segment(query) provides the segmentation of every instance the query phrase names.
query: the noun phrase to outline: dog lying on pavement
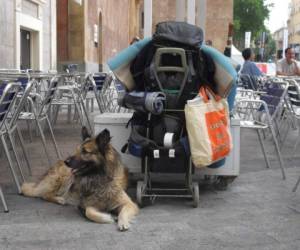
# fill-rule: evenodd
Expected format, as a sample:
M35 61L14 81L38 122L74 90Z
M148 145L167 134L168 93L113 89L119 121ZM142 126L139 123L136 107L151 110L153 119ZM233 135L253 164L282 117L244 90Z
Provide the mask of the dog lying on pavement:
M78 206L87 218L98 223L113 223L114 221L111 212L116 212L118 215L117 221L119 230L123 231L129 229L131 219L139 212L138 207L130 198L125 191L128 183L128 171L122 164L119 156L117 152L110 143L110 132L106 129L101 132L93 139L89 134L84 126L82 130L83 143L77 149L74 155L68 158L64 161L58 161L38 183L24 183L22 186L22 194L31 197L39 197L51 202L54 202L62 205L67 204Z

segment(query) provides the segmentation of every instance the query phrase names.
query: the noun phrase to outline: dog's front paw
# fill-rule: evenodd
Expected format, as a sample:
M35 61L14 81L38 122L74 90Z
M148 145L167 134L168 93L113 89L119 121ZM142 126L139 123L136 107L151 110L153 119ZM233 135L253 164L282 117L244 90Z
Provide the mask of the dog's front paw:
M66 204L66 200L62 197L55 197L55 199L58 204L65 205Z
M128 230L130 226L129 222L121 221L118 222L118 227L120 231L127 231Z
M22 184L21 189L21 194L25 195L26 196L34 196L34 191L35 183L32 183L26 182Z

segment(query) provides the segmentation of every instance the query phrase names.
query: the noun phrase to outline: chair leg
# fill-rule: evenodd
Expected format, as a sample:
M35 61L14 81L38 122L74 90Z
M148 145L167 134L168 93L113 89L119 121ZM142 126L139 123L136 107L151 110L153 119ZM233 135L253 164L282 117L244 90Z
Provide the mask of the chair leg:
M68 108L67 118L67 122L70 123L71 123L71 114L72 110L71 107L72 109L71 105L68 105L67 109ZM68 102L72 101L70 100L72 99L68 97Z
M93 131L90 120L88 114L88 113L84 105L83 99L82 101L81 99L81 104L84 114L85 114L89 129L90 129L90 133L91 132Z
M23 137L20 130L18 126L16 126L18 136L21 146L23 153L27 166L29 173L30 177L32 174L31 164L30 164L28 155L24 145L25 145Z
M13 165L12 159L11 159L9 151L3 134L2 136L1 134L0 138L1 136L1 141L7 158L11 172L13 176L15 183L17 187L18 193L21 193L21 190L19 181L16 173L15 172Z
M41 126L38 119L37 121L36 119L36 122L41 138L44 148L44 150L46 154L48 160L49 166L51 166L51 162L50 157L48 153L47 148L45 136Z
M291 128L291 126L288 122L287 124L286 128L287 127L283 137L281 145L280 144L280 149L282 149L284 145L288 134Z
M296 184L293 189L293 191L294 193L297 189L300 183L300 175L299 177Z
M293 150L293 154L291 155L295 156L297 150L300 140L300 126L298 126L298 135L296 143Z
M9 212L6 202L3 192L1 186L0 188L0 197L4 208L4 212L7 212L5 213Z
M278 142L276 138L276 136L273 126L270 126L270 128L272 135L275 146L275 150L276 149L279 161L282 174L283 179L286 179L286 173L285 175L284 165L280 150Z
M76 113L77 114L79 119L82 126L84 126L84 122L81 109L80 106L76 100L74 98L74 101Z
M51 124L47 116L46 119L50 132L52 139L56 152L58 158L61 159L62 159L62 157L58 148L58 147L53 131Z
M264 157L266 163L266 167L269 168L270 168L270 163L268 158L266 152L265 146L263 142L262 135L261 135L259 130L257 130L257 133L261 147Z
M280 145L282 142L282 138L280 137L282 137L279 124L278 125L278 121L274 120L274 130L278 139L277 141L278 141ZM277 130L277 134L276 132Z
M26 120L27 128L29 136L29 141L32 142L33 140L33 138L30 124L31 122L32 121Z
M6 133L8 134L8 137L11 144L13 153L16 160L19 171L21 175L22 180L24 183L25 179L22 168L20 162L16 149L16 144L15 146L14 138L12 137L10 132Z
M94 110L94 98L91 98L91 111L93 114Z
M88 111L89 109L89 101L90 101L87 97L85 101L85 106Z

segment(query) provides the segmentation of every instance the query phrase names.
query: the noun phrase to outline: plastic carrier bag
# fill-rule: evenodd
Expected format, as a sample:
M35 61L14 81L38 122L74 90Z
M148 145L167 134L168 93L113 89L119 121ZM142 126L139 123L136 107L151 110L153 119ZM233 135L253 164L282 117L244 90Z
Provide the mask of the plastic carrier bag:
M199 96L192 100L187 102L185 106L185 110L186 124L192 159L195 167L199 168L207 166L227 156L230 152L233 146L230 131L229 110L227 101L219 96L216 95L207 88L201 87L199 92Z

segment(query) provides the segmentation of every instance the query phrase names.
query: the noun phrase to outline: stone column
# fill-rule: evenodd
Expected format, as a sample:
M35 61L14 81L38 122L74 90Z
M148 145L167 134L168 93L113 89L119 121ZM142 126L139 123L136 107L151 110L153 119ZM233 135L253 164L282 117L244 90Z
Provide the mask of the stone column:
M206 24L206 20L207 4L207 0L197 0L197 17L197 26L201 27L204 33L204 38L205 36Z
M144 0L144 38L152 36L152 0Z
M186 11L186 0L176 0L176 21L185 21Z
M187 0L187 21L189 24L193 24L194 26L195 22L195 10L196 12L195 0Z
M56 5L56 0L50 0L50 5L51 9L50 16L50 38L51 36L50 49L51 53L50 54L50 62L49 69L54 70L57 68L57 35L56 37L57 31L56 13L57 3Z

